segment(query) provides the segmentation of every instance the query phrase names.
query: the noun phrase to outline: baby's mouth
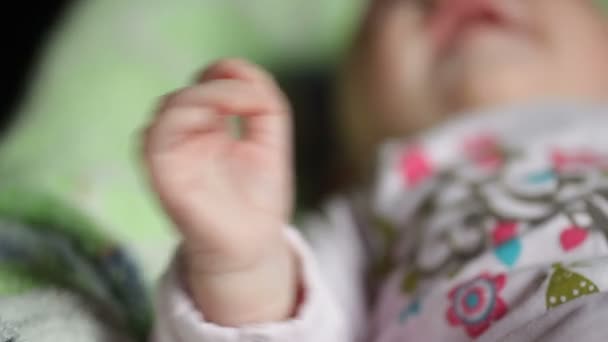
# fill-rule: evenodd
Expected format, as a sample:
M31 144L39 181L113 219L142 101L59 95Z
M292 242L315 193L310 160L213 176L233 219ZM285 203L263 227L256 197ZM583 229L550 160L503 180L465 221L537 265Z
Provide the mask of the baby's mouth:
M507 11L493 0L439 0L430 15L428 27L436 53L440 56L444 55L456 45L462 39L464 35L474 30L483 29L510 29L514 28L515 24Z

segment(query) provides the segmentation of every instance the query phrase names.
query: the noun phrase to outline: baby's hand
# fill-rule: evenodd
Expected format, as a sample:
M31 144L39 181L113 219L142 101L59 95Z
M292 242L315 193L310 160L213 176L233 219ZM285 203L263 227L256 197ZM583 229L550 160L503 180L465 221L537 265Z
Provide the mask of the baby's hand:
M283 232L292 208L291 130L288 104L279 88L268 74L252 64L238 60L223 60L209 67L202 75L198 84L180 90L166 97L146 133L145 144L145 155L152 183L165 209L183 236L183 257L186 282L196 302L205 314L206 318L220 324L233 325L283 319L289 315L295 299L296 282L293 262ZM232 115L239 116L243 121L243 130L240 138L235 138L230 132L227 119Z

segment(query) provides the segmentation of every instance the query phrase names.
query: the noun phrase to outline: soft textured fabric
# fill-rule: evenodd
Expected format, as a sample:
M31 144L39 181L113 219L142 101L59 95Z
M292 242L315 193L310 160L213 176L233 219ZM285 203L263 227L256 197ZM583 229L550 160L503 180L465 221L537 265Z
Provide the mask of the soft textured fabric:
M170 342L177 341L186 342L209 341L263 341L267 342L292 341L313 341L324 342L348 340L344 334L347 321L345 312L341 310L335 298L322 279L312 255L300 237L298 233L292 230L286 230L286 237L291 243L300 258L300 269L304 282L303 286L307 289L305 302L301 305L295 319L283 322L277 322L264 325L255 325L234 329L226 328L204 321L204 314L197 310L181 281L176 262L164 277L159 290L156 306L156 323L153 334L153 342Z
M131 342L137 341L111 311L104 310L104 305L95 304L74 292L55 288L46 288L39 290L30 291L20 295L0 296L0 341L5 342Z
M403 144L398 143L385 149L373 206L375 215L391 228L397 237L390 248L392 269L382 287L375 313L376 322L374 334L379 341L395 341L406 336L418 340L463 340L480 337L494 329L506 334L518 327L501 325L501 320L514 311L523 322L535 319L566 303L607 289L608 264L603 257L608 256L606 237L608 230L608 141L604 133L608 128L608 112L605 107L556 106L520 109L513 112L469 118Z
M586 341L602 341L608 339L608 329L601 319L607 312L601 304L608 300L608 153L608 111L606 107L555 105L525 107L470 116L410 140L390 143L383 148L379 162L378 180L371 192L331 201L324 214L308 219L308 245L291 237L301 260L306 297L296 318L288 321L237 328L221 327L204 321L204 313L198 312L181 285L175 271L169 272L159 293L156 341L252 342L257 341L375 341L491 341L568 340L574 336Z
M6 189L0 193L0 333L6 340L23 341L118 341L119 334L134 341L145 339L150 328L151 309L148 301L149 293L142 280L139 268L122 246L108 236L88 218L60 201L36 192L29 192L22 189L11 191Z

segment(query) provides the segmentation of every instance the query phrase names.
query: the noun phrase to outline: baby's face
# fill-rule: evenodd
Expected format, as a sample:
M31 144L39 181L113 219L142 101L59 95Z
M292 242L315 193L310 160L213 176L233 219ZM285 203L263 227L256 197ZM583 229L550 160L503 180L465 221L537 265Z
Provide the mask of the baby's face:
M456 112L486 107L527 102L552 98L575 100L604 99L608 83L608 27L603 13L589 0L374 0L367 25L364 54L367 62L370 99L385 123L389 134L403 134L431 125Z

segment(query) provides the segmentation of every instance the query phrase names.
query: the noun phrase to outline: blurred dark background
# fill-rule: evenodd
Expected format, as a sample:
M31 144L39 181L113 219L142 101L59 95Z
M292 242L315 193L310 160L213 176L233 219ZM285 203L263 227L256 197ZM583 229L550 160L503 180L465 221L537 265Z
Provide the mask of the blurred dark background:
M298 206L304 210L315 209L322 201L325 196L341 187L344 175L337 167L340 153L337 138L335 116L332 112L333 91L336 78L336 71L329 68L325 69L320 67L316 68L280 72L276 75L278 80L289 99L294 112L296 177L297 199Z
M10 8L7 5L1 15L2 54L2 64L4 72L0 106L0 129L4 130L9 123L15 108L18 104L26 85L28 77L45 40L52 28L58 21L71 1L63 0L48 0L39 2L12 2Z

